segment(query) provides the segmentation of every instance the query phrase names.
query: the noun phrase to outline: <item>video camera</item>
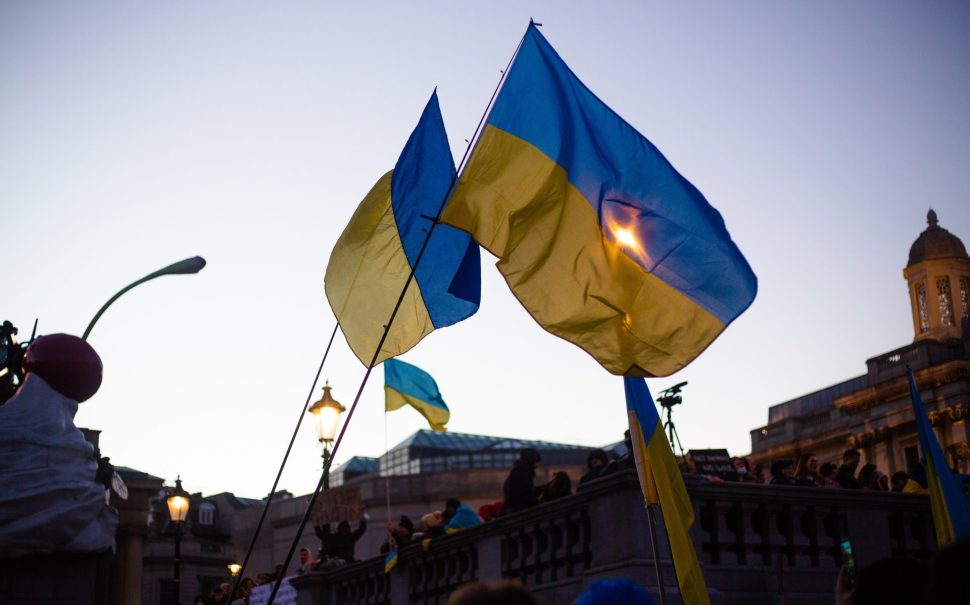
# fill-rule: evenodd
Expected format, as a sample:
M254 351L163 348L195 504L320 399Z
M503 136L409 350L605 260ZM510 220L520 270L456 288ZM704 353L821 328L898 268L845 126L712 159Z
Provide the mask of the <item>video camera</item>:
M656 401L663 407L669 409L674 406L682 403L682 397L681 392L682 388L688 384L686 380L660 392Z

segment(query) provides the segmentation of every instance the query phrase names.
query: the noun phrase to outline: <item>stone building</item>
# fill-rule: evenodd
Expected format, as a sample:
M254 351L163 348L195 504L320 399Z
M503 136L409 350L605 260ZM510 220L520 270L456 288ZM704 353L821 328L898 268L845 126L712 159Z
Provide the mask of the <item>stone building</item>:
M477 510L480 505L501 500L503 484L521 448L530 447L537 449L543 457L535 480L537 485L549 481L555 471L564 471L570 476L574 487L585 468L587 456L591 448L574 445L460 433L419 430L377 458L354 457L332 471L331 486L335 489L355 489L365 509L372 518L364 534L357 543L355 551L358 558L376 557L386 536L387 508L389 502L391 518L395 520L404 514L417 523L422 515L443 508L447 498L457 498ZM309 501L309 494L280 500L274 499L267 516L268 525L255 546L250 565L253 574L272 569L284 559ZM235 551L240 557L244 555L261 513L261 506L233 514L233 542ZM301 538L300 546L316 550L321 544L309 526Z
M865 463L873 463L888 475L898 470L913 471L919 460L918 444L906 375L907 366L912 370L930 419L942 446L951 455L951 463L962 472L970 472L970 426L966 423L970 404L970 258L962 241L940 226L935 212L931 209L926 217L928 225L911 246L907 265L903 271L910 299L914 332L914 342L867 360L865 374L769 408L768 424L751 432L753 461L762 463L781 458L792 458L803 452L815 452L821 462L837 462L846 448L860 449Z

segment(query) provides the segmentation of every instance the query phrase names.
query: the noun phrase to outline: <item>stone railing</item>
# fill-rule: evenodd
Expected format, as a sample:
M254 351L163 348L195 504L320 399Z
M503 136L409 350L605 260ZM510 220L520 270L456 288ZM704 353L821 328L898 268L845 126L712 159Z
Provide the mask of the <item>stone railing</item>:
M384 605L443 604L456 587L473 580L515 579L527 585L541 604L570 604L592 580L624 576L657 591L657 580L642 496L635 473L626 471L586 484L578 494L454 534L400 549L397 566L385 575L382 559L373 559L294 579L301 605ZM688 479L688 486L697 518L691 533L714 604L781 601L783 594L802 603L830 604L840 560L839 542L845 535L852 538L860 565L893 555L924 556L935 547L929 503L924 496L742 484L718 484ZM661 568L671 602L678 603L675 578L665 538L660 538Z

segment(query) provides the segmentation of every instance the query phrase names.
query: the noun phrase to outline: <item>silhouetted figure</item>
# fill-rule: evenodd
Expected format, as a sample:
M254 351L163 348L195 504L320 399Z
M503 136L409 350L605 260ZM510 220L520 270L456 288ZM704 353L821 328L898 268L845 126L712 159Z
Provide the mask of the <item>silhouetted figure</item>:
M478 582L469 583L452 593L447 602L448 605L537 605L536 601L527 589L517 582L506 581L495 584L489 584Z
M348 563L356 561L354 554L355 544L366 531L367 523L365 518L360 521L356 530L351 531L349 522L345 521L338 522L335 534L331 532L330 524L315 527L315 533L321 541L320 556L320 562L335 558L339 558Z
M534 484L535 472L541 457L538 451L532 448L524 448L519 452L519 457L504 484L503 489L506 514L514 513L536 505L538 500Z
M843 488L850 489L859 489L860 485L855 476L856 469L857 469L861 460L861 455L856 449L848 449L843 454L843 461L835 477L835 482Z
M587 458L587 465L588 469L581 477L579 483L582 484L586 482L609 474L609 460L605 451L601 449L597 449L590 452Z
M539 496L539 500L543 502L549 502L572 494L571 481L569 477L565 472L559 471L554 474L552 479L542 487Z

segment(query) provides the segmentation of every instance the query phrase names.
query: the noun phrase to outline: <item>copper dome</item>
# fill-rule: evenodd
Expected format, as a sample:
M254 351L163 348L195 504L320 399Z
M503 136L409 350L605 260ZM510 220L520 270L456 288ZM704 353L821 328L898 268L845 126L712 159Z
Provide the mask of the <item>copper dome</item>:
M939 226L936 213L931 208L927 215L928 226L913 243L910 249L907 267L927 260L951 258L960 258L967 259L968 255L965 247L961 240L947 230Z

